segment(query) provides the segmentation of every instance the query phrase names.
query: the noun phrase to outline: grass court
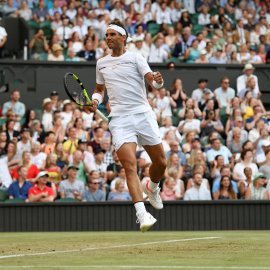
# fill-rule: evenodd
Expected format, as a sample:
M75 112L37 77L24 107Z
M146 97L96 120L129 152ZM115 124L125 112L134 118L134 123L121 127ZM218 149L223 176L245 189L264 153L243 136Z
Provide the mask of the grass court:
M268 231L219 231L197 232L150 232L143 233L139 232L65 232L15 233L0 233L0 269L99 269L270 269L270 237Z

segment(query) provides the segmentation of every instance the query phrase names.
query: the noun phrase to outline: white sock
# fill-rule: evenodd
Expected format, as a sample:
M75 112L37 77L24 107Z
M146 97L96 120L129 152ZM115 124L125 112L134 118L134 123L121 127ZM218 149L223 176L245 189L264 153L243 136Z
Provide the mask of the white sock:
M140 201L134 204L136 211L137 212L146 212L146 210L145 206L143 202Z
M154 182L151 180L150 181L148 186L150 189L150 190L154 191L158 189L159 185L159 181L158 183Z

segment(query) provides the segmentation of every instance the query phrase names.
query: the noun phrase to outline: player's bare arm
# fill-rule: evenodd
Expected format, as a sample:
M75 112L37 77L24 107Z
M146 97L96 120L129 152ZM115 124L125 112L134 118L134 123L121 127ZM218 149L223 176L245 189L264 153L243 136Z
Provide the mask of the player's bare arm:
M148 84L152 86L151 87L155 89L160 89L156 87L160 87L158 86L161 85L160 88L163 84L163 80L162 76L159 71L155 72L154 74L150 72L145 75L145 78Z

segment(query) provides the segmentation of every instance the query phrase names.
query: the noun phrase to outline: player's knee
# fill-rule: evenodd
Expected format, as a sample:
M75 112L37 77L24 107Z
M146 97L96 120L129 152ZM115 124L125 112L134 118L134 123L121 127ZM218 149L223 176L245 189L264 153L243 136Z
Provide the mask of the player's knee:
M161 158L158 165L161 170L165 171L165 170L167 166L167 162L165 158Z
M131 161L127 160L128 161L123 161L122 164L124 168L126 173L131 173L129 172L137 171L136 165L137 164Z

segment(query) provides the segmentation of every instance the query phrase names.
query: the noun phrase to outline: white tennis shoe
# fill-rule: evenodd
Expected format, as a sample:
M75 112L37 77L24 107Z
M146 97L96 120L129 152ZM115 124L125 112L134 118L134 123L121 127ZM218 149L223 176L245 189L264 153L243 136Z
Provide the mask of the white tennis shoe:
M142 187L144 192L148 197L151 204L155 209L159 210L163 209L163 205L162 200L159 194L160 192L160 188L158 188L154 191L152 191L149 187L149 182L152 180L148 179L145 179L147 180L142 181Z
M137 219L136 223L140 223L140 230L143 232L145 232L156 223L157 220L148 212L137 212L136 215L138 219Z

